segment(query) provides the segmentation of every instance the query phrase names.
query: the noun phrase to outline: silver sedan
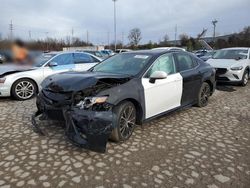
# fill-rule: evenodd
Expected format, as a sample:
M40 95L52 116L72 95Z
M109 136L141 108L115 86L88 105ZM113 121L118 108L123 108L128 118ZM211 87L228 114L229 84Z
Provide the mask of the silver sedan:
M18 100L26 100L31 98L36 95L41 88L40 87L41 82L48 76L54 74L69 71L84 71L89 69L101 61L98 57L87 53L77 52L54 52L52 53L47 53L40 56L35 62L34 66L19 66L11 64L0 65L0 97L6 97L11 96Z

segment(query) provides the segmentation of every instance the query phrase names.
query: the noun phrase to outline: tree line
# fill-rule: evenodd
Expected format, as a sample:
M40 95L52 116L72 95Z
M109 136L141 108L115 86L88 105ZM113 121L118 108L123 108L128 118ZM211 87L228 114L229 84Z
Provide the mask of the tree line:
M184 33L179 35L179 40L177 44L174 44L172 40L171 43L167 34L165 34L159 42L154 42L150 41L145 44L141 44L141 42L143 35L139 28L134 28L130 30L128 36L129 44L125 45L120 41L117 41L117 48L141 49L149 49L159 47L169 46L169 47L173 46L184 47L190 51L197 50L203 48L199 41L199 33L195 39L195 37L191 37ZM48 50L53 51L60 51L63 47L80 46L93 46L93 43L87 43L86 41L82 41L81 39L76 37L72 38L67 36L66 39L60 39L48 38L44 40L39 40L41 39L29 41L26 43L29 48L33 50L37 50L46 51ZM218 49L230 47L250 47L250 26L244 28L241 32L232 34L226 38L220 37L216 37L214 41L207 42L207 43L215 49ZM11 40L4 39L0 41L0 49L6 49L11 44ZM114 49L114 43L112 43L108 46L105 46L105 48Z

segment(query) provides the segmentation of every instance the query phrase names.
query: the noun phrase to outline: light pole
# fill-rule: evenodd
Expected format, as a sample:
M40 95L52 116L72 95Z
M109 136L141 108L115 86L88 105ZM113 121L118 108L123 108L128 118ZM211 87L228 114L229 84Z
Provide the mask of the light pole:
M49 50L49 46L48 35L49 32L45 32L46 36L46 44L47 52Z
M213 36L213 40L215 43L215 35L216 25L218 22L216 19L212 21L213 27L214 27Z
M116 1L118 0L112 0L114 3L114 38L115 42L114 40L115 44L115 52L116 50L117 41L116 36Z

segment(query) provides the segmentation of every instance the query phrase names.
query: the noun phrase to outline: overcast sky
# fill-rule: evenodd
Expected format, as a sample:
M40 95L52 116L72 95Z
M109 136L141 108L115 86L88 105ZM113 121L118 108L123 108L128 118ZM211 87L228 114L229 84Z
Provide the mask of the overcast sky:
M211 36L213 31L211 22L214 18L218 20L217 31L218 35L228 34L233 32L237 32L246 26L250 26L250 0L155 0L118 0L116 4L117 6L117 37L119 41L123 39L126 44L128 42L127 37L130 29L137 27L141 29L143 39L140 43L145 43L150 40L155 41L159 41L165 34L169 35L170 39L174 39L176 24L178 34L185 33L192 36L196 36L204 28L208 28L207 36ZM0 32L2 37L7 37L9 34L9 24L12 19L15 36L25 39L29 39L29 30L33 39L39 38L44 39L47 31L49 37L64 38L72 33L72 27L74 36L86 40L87 30L89 34L89 40L97 44L107 43L108 39L108 32L112 43L114 37L113 26L113 4L112 0L0 0Z

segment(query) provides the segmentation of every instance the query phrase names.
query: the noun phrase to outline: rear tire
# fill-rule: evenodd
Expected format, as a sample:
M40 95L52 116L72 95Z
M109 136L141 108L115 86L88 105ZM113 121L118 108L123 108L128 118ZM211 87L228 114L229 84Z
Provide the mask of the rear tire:
M38 89L35 82L29 79L20 79L13 83L11 90L11 94L16 100L20 100L21 101L30 99L34 97L37 93Z
M211 93L211 89L209 84L205 82L204 81L200 89L198 96L198 101L197 106L199 107L203 107L207 106L209 97L210 97Z
M244 74L243 74L241 82L241 86L243 86L243 87L247 85L249 77L249 73L248 70L245 70Z
M116 126L113 131L110 138L113 141L118 142L128 140L130 136L131 136L133 132L135 127L136 117L136 109L133 103L128 101L126 101L115 107L114 112L117 116L116 117L115 124Z

